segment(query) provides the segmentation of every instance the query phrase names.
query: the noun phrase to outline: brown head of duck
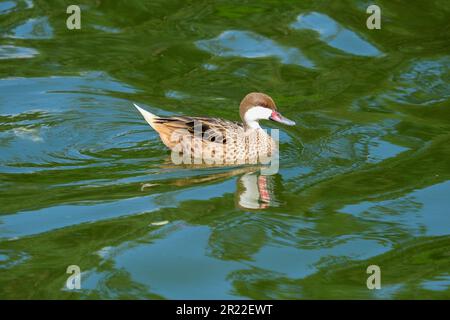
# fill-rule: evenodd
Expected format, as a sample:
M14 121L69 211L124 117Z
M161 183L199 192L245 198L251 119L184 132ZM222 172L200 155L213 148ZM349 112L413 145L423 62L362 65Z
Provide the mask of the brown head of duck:
M262 93L257 92L253 92L246 95L243 99L240 104L240 116L244 125L246 129L256 129L260 128L259 121L262 120L269 120L291 126L296 124L294 121L288 119L281 115L281 113L277 111L276 105L274 101L269 95Z

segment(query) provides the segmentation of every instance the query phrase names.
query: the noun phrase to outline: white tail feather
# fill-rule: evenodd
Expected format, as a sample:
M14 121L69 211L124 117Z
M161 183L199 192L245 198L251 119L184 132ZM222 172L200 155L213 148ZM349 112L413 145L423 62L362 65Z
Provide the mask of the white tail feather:
M153 121L157 116L143 109L137 105L133 103L134 105L137 109L142 115L147 122L147 123L153 127Z

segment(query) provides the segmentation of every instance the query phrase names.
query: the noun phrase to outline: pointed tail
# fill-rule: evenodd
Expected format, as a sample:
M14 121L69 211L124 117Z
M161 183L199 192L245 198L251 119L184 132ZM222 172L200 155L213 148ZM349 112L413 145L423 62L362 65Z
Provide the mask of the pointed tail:
M137 105L133 103L134 105L137 109L142 115L149 125L153 127L153 122L156 117L157 119L157 116L143 109Z

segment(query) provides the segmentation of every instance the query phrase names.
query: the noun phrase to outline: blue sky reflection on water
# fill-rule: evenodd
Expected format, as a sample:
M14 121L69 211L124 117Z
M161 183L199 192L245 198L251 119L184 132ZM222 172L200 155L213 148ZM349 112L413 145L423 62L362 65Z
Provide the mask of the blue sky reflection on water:
M64 29L66 15L57 2L0 1L0 193L0 298L153 299L169 298L274 299L417 299L449 299L449 219L446 213L449 203L449 96L448 4L439 0L423 6L386 1L380 3L383 14L382 30L368 30L365 25L367 1L322 3L318 2L180 3L128 1L98 2L83 6L82 31ZM193 115L239 120L239 99L252 90L270 93L282 113L299 125L287 128L264 120L263 128L280 128L280 170L275 176L262 176L255 167L205 168L172 165L169 152L133 106L133 102L158 115ZM78 262L83 272L83 289L73 293L64 288L66 266ZM366 268L370 263L383 266L383 289L372 293L365 287Z

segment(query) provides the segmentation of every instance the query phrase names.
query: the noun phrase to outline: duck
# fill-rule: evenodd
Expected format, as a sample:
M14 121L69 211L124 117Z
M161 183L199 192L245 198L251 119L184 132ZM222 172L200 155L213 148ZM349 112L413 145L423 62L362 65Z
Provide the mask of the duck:
M188 116L158 116L134 104L147 123L158 133L164 145L177 154L182 153L183 162L195 160L204 160L206 164L216 163L227 164L240 164L245 163L254 164L260 162L262 154L270 156L277 152L278 144L260 125L260 120L267 120L290 126L295 126L295 122L281 115L274 101L269 95L259 92L251 92L244 97L239 106L239 112L242 123L219 118Z

